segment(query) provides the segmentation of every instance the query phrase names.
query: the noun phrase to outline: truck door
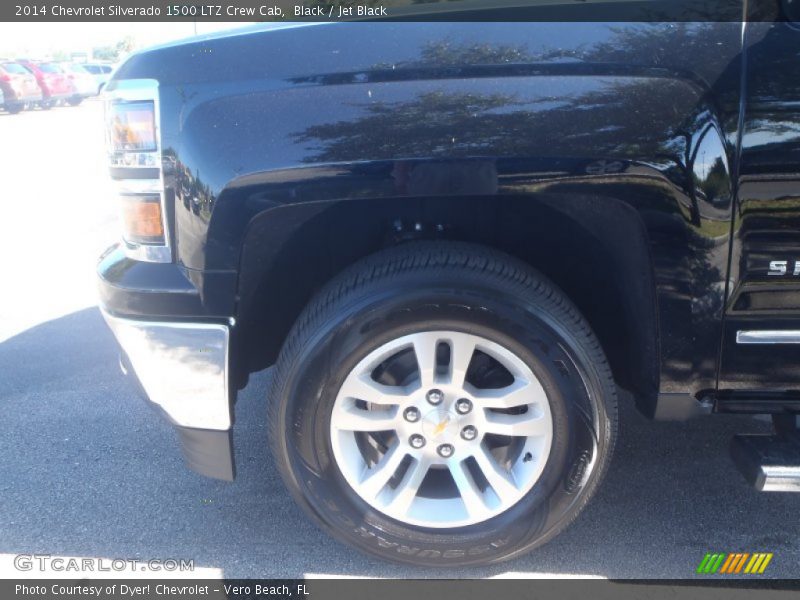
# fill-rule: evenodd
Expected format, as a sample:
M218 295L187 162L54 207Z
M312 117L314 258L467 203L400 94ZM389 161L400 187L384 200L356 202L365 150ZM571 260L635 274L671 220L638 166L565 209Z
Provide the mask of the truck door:
M720 406L746 411L748 403L763 403L749 408L749 412L757 412L765 403L778 402L785 408L800 399L800 76L800 25L788 22L749 23L746 28L746 83L738 186L738 201L734 218L729 293L725 312L719 378Z

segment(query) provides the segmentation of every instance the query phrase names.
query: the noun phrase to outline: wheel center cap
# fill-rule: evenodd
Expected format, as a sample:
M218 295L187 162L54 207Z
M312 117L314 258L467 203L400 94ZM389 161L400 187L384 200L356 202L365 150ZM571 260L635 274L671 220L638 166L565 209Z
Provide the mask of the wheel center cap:
M458 432L458 416L444 409L436 409L427 413L422 420L422 424L423 434L429 439L436 442L444 441L452 438Z

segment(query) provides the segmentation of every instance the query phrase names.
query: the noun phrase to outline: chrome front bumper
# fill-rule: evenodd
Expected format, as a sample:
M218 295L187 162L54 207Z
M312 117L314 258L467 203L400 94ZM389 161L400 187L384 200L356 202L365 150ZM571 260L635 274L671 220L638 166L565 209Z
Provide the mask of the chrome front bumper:
M115 317L102 310L104 317L122 349L126 360L122 362L131 369L138 384L148 400L159 407L177 429L183 453L190 468L203 475L232 481L234 474L231 434L232 418L232 405L229 387L229 329L226 325L175 322L145 321Z
M228 384L228 365L229 331L226 325L147 321L118 318L103 312L105 319L128 358L144 391L152 402L160 406L171 420L178 426L215 430L228 430L231 426L231 411Z

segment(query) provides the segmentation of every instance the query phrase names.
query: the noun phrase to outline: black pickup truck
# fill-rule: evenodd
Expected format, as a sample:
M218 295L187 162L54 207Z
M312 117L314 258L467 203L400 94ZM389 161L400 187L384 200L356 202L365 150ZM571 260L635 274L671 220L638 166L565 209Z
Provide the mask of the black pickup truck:
M121 367L175 426L189 467L207 476L233 480L234 403L250 374L274 364L266 418L273 456L292 496L322 528L349 544L392 560L429 565L480 564L511 558L553 538L575 518L598 487L616 445L618 389L648 417L664 420L733 413L773 415L775 435L739 435L732 441L732 456L751 483L763 491L800 491L797 415L800 405L800 27L781 16L760 22L342 23L249 28L141 51L124 62L106 88L108 158L122 213L122 241L103 255L98 268L101 309L121 346Z

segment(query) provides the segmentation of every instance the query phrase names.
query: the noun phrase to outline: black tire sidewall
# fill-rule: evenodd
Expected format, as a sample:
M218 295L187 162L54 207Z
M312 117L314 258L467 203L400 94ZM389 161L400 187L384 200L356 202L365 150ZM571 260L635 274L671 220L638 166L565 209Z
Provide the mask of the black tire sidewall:
M382 280L341 301L318 319L298 345L273 401L279 402L279 424L274 431L278 462L295 498L327 529L344 541L391 560L432 565L461 565L492 562L512 557L550 539L578 513L600 472L607 449L609 426L602 399L607 392L586 347L587 339L567 317L569 311L551 297L527 297L507 282L493 282L471 273L414 272ZM450 529L432 529L405 525L378 512L361 499L343 478L332 455L329 430L332 406L342 382L356 363L375 348L402 335L431 330L457 330L479 335L507 347L530 366L548 393L553 421L553 443L544 470L533 489L509 510L480 524Z

